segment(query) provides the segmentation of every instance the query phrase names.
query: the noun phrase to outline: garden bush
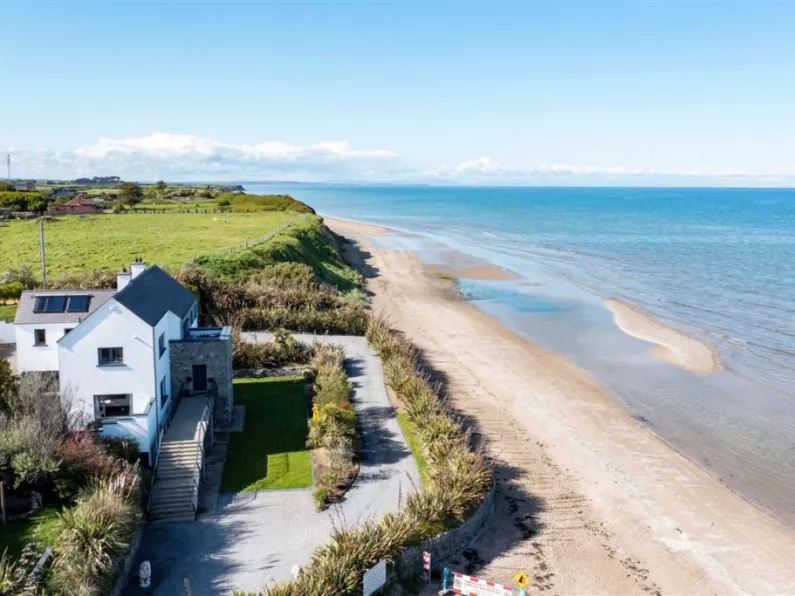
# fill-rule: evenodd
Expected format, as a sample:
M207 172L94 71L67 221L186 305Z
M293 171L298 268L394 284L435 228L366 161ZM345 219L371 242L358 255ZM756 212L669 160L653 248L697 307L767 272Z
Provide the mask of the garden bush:
M313 347L298 341L288 332L284 330L276 330L273 342L246 342L241 339L239 329L235 329L233 341L233 368L238 369L246 369L269 368L308 363L312 357Z
M127 551L140 516L137 494L139 487L138 477L135 473L126 472L93 484L81 491L73 508L65 510L60 516L61 530L60 538L55 547L55 557L50 582L56 593L95 596L106 594L114 578L114 562Z
M323 450L329 468L320 477L314 496L318 508L323 508L335 498L335 489L346 484L352 470L357 442L355 410L349 399L353 389L344 369L344 351L340 346L328 344L315 344L314 349L313 364L316 372L313 387L313 414L309 424L308 444L313 448Z
M23 284L19 281L15 281L0 285L0 300L18 300L25 288Z

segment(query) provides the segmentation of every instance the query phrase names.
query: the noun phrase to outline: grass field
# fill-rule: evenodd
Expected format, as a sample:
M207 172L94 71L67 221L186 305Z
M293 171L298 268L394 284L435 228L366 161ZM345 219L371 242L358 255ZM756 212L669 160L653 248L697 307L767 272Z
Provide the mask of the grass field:
M311 458L306 443L308 431L307 404L304 385L291 379L237 379L234 388L235 405L245 405L245 419L243 432L231 433L221 488L222 491L247 491L309 487L312 483Z
M12 560L18 558L25 545L31 542L36 542L44 546L52 546L59 534L58 512L56 508L47 507L35 514L20 520L9 521L5 526L0 526L0 555L6 548Z
M421 450L420 441L413 423L409 420L408 415L404 412L398 412L397 416L399 424L405 435L411 451L414 456L421 479L424 483L426 479L428 464Z
M253 213L179 214L143 214L68 216L48 220L45 225L48 275L55 276L62 273L78 273L85 270L104 268L117 269L127 266L137 256L141 256L147 263L170 266L179 266L194 255L216 251L262 236L275 227L296 217L294 212L258 212ZM36 273L40 271L38 222L15 220L0 228L0 272L11 266L29 265Z

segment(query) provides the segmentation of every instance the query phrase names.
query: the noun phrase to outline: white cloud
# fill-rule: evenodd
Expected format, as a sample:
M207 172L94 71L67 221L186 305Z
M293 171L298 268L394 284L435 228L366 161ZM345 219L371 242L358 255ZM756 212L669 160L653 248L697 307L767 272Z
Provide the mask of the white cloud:
M397 181L452 182L482 184L662 184L717 183L795 185L795 164L777 164L756 172L725 168L709 168L696 165L683 171L661 171L651 168L628 168L612 165L580 165L556 162L537 165L508 166L489 156L481 156L450 166L434 164L423 167L415 166L389 149L353 147L348 141L325 141L302 145L275 140L236 144L193 135L156 132L149 135L117 139L105 138L71 151L58 152L45 150L15 152L13 162L15 175L22 177L70 178L95 175L118 175L128 179L151 180L269 180L393 182Z

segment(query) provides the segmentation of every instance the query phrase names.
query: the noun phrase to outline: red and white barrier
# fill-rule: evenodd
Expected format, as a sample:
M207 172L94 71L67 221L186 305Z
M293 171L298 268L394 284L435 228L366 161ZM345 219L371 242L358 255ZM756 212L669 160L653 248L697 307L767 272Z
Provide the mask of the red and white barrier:
M453 593L467 596L513 596L513 589L509 586L480 579L476 577L468 576L458 573L454 573L453 584Z

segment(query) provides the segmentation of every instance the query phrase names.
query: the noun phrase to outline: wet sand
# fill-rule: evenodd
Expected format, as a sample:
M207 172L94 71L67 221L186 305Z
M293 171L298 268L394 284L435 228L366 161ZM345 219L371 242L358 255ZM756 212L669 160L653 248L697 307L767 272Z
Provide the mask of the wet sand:
M449 267L442 265L426 265L426 270L439 275L453 277L461 279L480 280L491 280L495 281L515 279L516 276L511 272L505 269L492 265L477 265L459 268L455 267Z
M604 304L612 313L619 328L629 335L657 345L649 352L655 357L695 373L708 374L721 370L723 367L717 352L712 346L679 330L673 328L657 320L649 314L626 302L613 299L605 299Z
M427 268L413 253L382 249L370 227L347 221L326 219L335 232L360 242L364 251L349 245L346 254L366 272L375 310L386 313L392 324L422 349L424 358L443 382L451 405L466 418L494 464L498 487L495 515L471 546L452 566L506 584L519 568L532 575L530 593L575 594L795 594L795 532L747 502L635 421L594 377L562 357L525 340L451 291L451 284Z

